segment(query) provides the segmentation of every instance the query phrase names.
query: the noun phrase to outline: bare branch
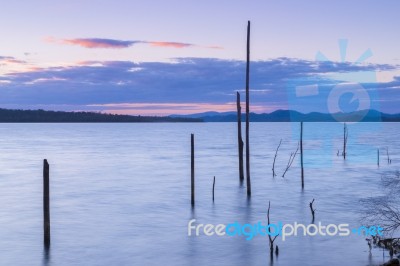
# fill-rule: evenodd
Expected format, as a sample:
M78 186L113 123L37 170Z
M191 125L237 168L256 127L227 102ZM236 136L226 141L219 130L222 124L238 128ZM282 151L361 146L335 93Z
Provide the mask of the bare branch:
M273 178L274 177L276 176L275 169L275 163L278 151L281 145L282 139L281 139L275 153L273 164L272 170L273 174Z
M364 208L365 213L363 217L363 223L370 225L374 225L378 224L383 227L386 234L391 235L398 229L400 229L400 213L399 209L400 205L400 199L398 195L398 192L400 188L400 174L397 170L394 175L386 175L382 176L381 180L381 184L386 195L378 197L368 198L361 201Z
M312 214L312 223L314 223L315 217L315 209L313 208L313 204L315 199L313 199L309 204L310 209Z
M297 148L295 152L290 154L290 157L288 163L284 172L282 176L283 177L284 177L287 171L288 171L292 164L295 158L298 153L299 148L300 144L299 141L297 147Z
M268 228L268 236L269 240L270 252L271 259L273 258L274 242L279 234L277 232L277 235L273 237L271 235L271 230L269 226ZM268 206L267 217L268 225L270 225L270 200Z

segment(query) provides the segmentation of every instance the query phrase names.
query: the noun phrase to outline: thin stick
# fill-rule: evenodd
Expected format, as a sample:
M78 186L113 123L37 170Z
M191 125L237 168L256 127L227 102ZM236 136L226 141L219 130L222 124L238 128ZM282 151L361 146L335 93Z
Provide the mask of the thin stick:
M243 159L243 148L244 144L242 138L241 116L240 96L240 94L238 91L237 93L237 117L238 137L238 142L239 170L239 176L241 183L244 179Z
M345 161L346 157L347 152L346 152L348 137L348 129L346 123L344 123L343 141L343 152L342 154L344 158Z
M275 167L275 163L278 151L280 147L282 140L283 139L281 139L278 146L277 147L274 158L273 163L272 171L273 173L273 177L274 177L276 176L274 168Z
M215 177L214 175L213 183L213 187L212 194L213 202L214 202L215 188Z
M344 126L343 131L344 129L343 136L343 156L345 160L346 157L346 141L345 137L346 131L346 123L344 123Z
M301 161L301 175L302 189L304 189L304 175L303 158L303 122L301 122L300 139L300 145Z
M194 176L194 134L191 134L191 205L194 206L195 202L195 186L194 181L195 183Z
M251 197L251 191L250 170L250 158L249 137L249 82L250 60L250 21L248 21L247 32L247 53L246 74L246 171L247 191L247 195Z

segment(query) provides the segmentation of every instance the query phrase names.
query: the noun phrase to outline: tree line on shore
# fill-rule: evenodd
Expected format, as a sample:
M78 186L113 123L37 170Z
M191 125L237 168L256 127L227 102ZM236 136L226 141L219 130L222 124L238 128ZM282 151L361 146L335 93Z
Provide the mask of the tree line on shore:
M69 112L59 111L31 110L22 110L0 109L0 122L5 123L79 123L102 122L118 122L122 123L133 122L202 122L203 120L199 118L173 117L167 116L140 116L122 115L93 112Z

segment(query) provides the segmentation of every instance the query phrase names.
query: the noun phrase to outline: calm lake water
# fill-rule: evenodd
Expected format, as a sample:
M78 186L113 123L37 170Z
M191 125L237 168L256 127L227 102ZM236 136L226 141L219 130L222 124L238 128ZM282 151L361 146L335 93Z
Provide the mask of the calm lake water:
M258 236L248 242L241 236L187 237L188 220L196 219L198 223L266 223L267 201L271 201L271 222L298 223L308 224L312 221L308 203L315 197L316 223L348 223L352 227L360 226L360 199L380 194L379 183L381 174L399 169L400 156L399 123L366 123L349 125L348 159L335 155L342 145L343 125L338 123L304 123L305 189L301 191L299 160L298 156L284 179L281 176L291 153L295 151L299 135L299 123L251 123L251 157L252 199L247 201L245 186L240 186L238 177L236 123L161 123L157 124L0 124L0 199L0 265L270 265L268 237ZM290 237L285 241L278 237L276 241L280 249L279 257L274 259L273 265L376 265L389 258L383 258L382 250L373 250L371 255L364 236L352 235L347 237L300 236ZM51 247L48 253L43 250L42 219L42 167L44 157L50 162L51 196ZM190 206L190 133L195 133L196 181L196 205L193 211ZM271 169L275 150L281 138L282 142L276 162L277 177L273 178ZM212 176L216 176L215 203L212 202ZM381 148L381 167L376 166L377 147ZM389 147L392 165L386 163L385 147Z

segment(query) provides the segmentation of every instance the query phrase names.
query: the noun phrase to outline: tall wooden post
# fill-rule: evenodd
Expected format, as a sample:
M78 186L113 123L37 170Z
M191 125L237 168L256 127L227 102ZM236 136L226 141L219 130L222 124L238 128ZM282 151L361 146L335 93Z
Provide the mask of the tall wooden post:
M191 205L194 206L195 202L195 194L194 173L194 134L191 134Z
M246 74L246 171L247 191L247 195L251 197L251 190L250 171L250 158L249 137L249 86L249 82L250 60L250 21L248 21L247 32L247 53Z
M300 144L301 160L301 176L302 188L304 188L304 175L303 158L303 122L301 122L300 137Z
M47 249L50 245L50 207L49 186L49 165L46 159L44 159L43 172L43 212L44 218L43 222L44 230L44 244Z
M244 179L243 158L243 148L244 144L242 139L241 114L240 98L240 94L241 93L237 92L237 117L238 137L238 146L239 166L239 175L240 181L243 181Z

